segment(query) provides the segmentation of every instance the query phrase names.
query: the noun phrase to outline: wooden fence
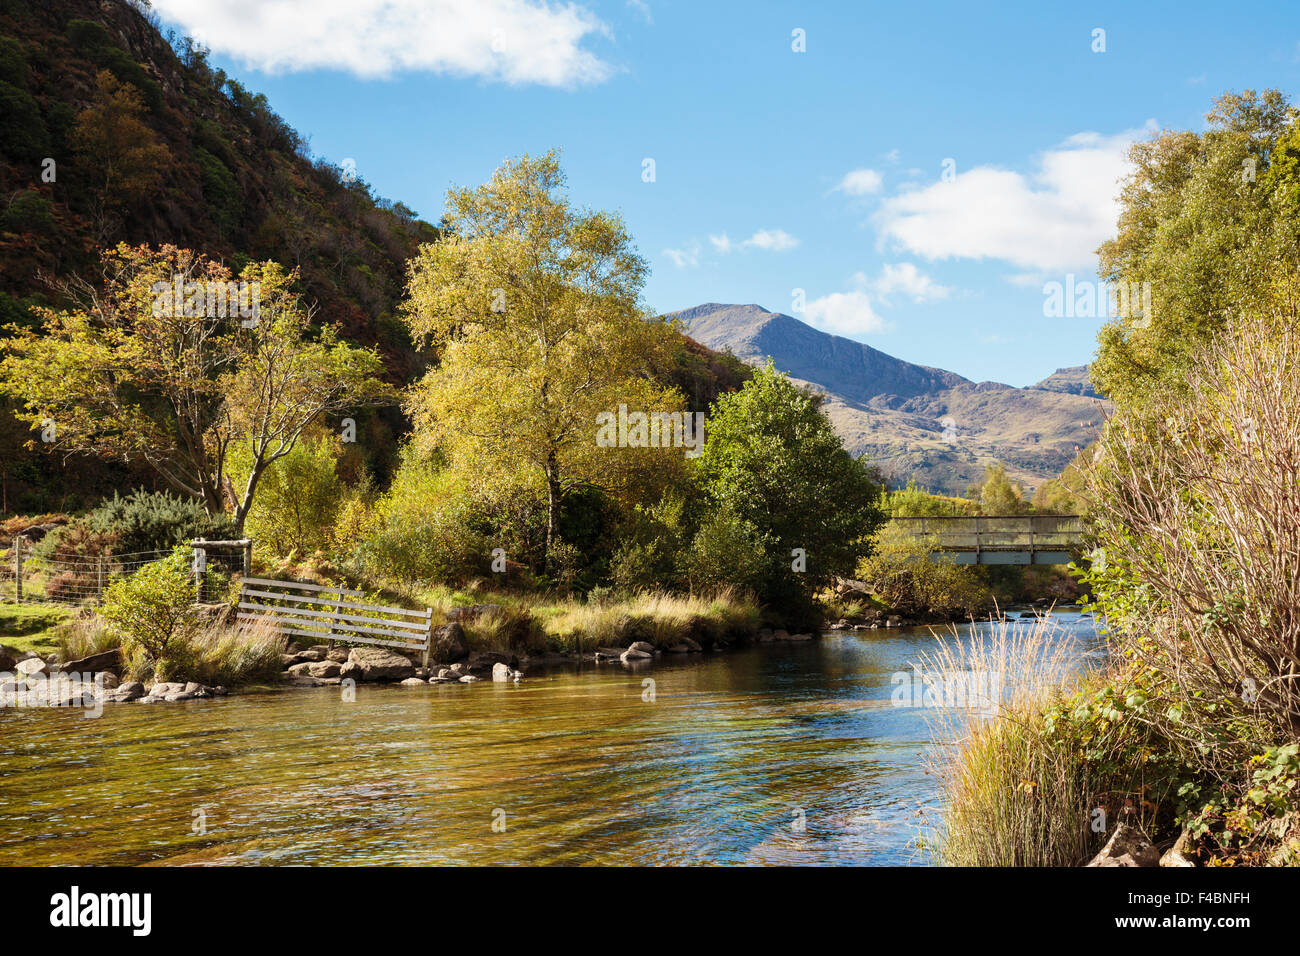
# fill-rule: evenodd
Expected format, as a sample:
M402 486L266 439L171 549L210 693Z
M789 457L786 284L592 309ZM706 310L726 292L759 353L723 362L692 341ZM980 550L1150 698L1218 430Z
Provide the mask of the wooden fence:
M330 644L337 642L387 646L408 652L422 651L427 667L432 625L432 608L421 611L364 603L365 593L355 590L297 582L246 577L241 584L238 620L269 623L286 636L303 637Z

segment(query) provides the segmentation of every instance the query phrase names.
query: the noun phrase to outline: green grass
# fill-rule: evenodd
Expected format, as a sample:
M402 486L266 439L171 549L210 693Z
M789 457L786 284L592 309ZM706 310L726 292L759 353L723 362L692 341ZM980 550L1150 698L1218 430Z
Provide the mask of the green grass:
M44 656L58 649L59 641L58 627L73 616L73 610L62 606L45 604L15 604L5 603L0 605L0 643L19 651L32 651Z

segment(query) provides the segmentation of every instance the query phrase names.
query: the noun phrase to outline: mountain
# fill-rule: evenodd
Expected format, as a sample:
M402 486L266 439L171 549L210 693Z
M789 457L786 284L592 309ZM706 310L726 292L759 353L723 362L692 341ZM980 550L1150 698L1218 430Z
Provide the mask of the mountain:
M1087 366L1074 366L1059 369L1052 375L1039 382L1032 387L1081 395L1086 397L1099 398L1090 381Z
M998 460L1032 492L1045 480L1058 476L1079 450L1097 436L1106 408L1088 383L1086 367L1065 368L1032 387L1018 388L994 382L975 383L952 372L906 362L853 340L824 333L791 316L765 310L761 306L709 303L674 313L685 333L713 350L728 351L751 366L771 358L778 369L825 394L824 410L852 454L865 456L899 484L911 478L934 491L960 494L982 477L985 465Z

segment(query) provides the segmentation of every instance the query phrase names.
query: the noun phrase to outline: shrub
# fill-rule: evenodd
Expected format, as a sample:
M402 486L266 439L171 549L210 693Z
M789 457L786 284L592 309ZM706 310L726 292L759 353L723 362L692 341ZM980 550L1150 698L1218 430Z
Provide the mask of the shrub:
M265 469L258 484L256 497L245 521L245 532L265 545L276 555L307 554L330 550L335 523L345 489L336 472L337 441L332 435L314 438L304 437L283 457ZM239 455L234 455L235 467L239 468Z
M776 542L762 533L750 522L724 507L704 521L690 546L681 557L684 574L692 590L709 591L727 587L756 591L773 572L773 555L776 549Z
M190 576L188 550L179 546L168 557L144 566L128 577L113 582L106 590L100 613L116 632L122 643L126 669L138 677L153 675L161 679L185 673L193 663L190 643L197 626L194 584Z
M1300 319L1289 305L1276 315L1234 322L1223 336L1198 354L1185 398L1153 399L1150 411L1123 410L1109 422L1087 479L1092 531L1098 546L1089 577L1100 604L1128 655L1168 676L1172 685L1221 704L1211 723L1243 715L1272 726L1272 731L1242 743L1258 749L1300 734L1300 682L1295 679L1300 654L1300 494L1300 416Z
M105 501L87 516L86 525L93 532L114 538L113 553L124 555L166 551L195 539L224 540L233 537L234 528L225 515L210 516L199 502L168 493L137 490L125 498L115 493L113 499Z
M973 566L958 565L946 556L932 553L929 544L891 525L876 533L874 553L859 563L855 576L869 585L880 600L891 609L905 615L932 615L951 619L971 617L983 613L991 604L990 592L981 570Z

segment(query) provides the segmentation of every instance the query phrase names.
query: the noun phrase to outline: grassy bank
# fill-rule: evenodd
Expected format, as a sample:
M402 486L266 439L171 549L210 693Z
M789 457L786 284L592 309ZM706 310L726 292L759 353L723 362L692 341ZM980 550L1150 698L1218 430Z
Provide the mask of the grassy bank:
M721 640L729 642L756 634L761 624L761 610L751 598L726 590L707 596L647 592L595 600L479 589L435 588L418 592L417 601L433 608L435 619L444 618L456 608L487 605L494 609L464 623L470 649L541 653L588 653L599 647L624 647L635 641L647 641L661 650L690 639L706 646Z

